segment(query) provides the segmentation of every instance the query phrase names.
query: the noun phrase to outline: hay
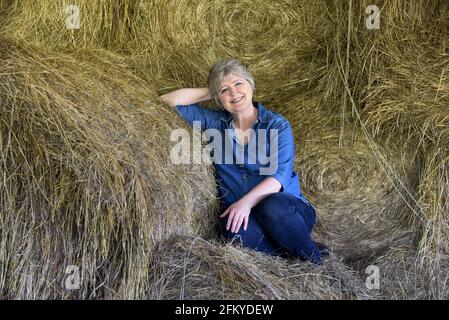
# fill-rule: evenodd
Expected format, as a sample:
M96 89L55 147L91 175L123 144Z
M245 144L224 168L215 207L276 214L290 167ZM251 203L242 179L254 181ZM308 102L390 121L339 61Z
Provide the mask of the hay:
M298 3L287 0L273 2L261 0L255 1L210 1L204 0L194 1L157 0L140 4L138 17L133 26L133 37L128 46L138 73L144 71L143 77L148 77L159 84L161 91L169 90L176 87L206 86L208 70L217 60L229 57L237 57L249 66L256 79L256 98L268 104L279 104L296 93L299 85L303 87L323 72L322 65L326 63L326 53L320 45L332 31L333 26L325 21L321 4L314 1L307 1Z
M422 236L418 248L420 270L425 274L425 278L430 287L429 296L438 299L447 299L449 296L449 286L447 277L449 266L449 157L449 149L438 147L431 150L427 151L420 183L419 188L419 192L420 196L419 201L425 213L426 220L422 227Z
M429 277L429 272L420 265L420 255L415 247L405 246L401 246L390 249L386 254L379 257L370 262L373 265L378 266L380 273L380 297L388 299L406 300L427 299L442 299L447 300L449 296L448 283L449 280L447 275L448 261L447 257L441 261L441 268L445 268L446 272L441 272L435 276L435 274Z
M284 299L364 299L373 298L356 274L340 262L334 257L328 258L322 266L318 266L294 260L290 261L279 258L275 258L228 244L224 245L213 242L207 242L200 238L184 237L175 237L160 243L151 260L151 285L147 290L148 298L153 299Z
M423 219L416 224L420 237L418 252L418 258L422 277L432 284L433 289L426 291L429 298L440 298L444 296L443 291L445 272L442 267L449 253L447 229L449 191L448 190L447 163L449 156L449 119L447 109L449 95L447 46L448 18L449 7L447 1L435 1L431 3L424 1L410 2L406 1L386 2L381 3L383 23L382 29L369 35L360 28L361 24L354 23L358 28L358 41L352 39L354 57L351 61L351 68L359 81L351 87L362 115L362 125L380 140L388 139L398 145L408 142L413 143L416 151L423 160L419 166L420 178L416 200ZM355 10L362 10L367 2L363 1Z
M113 1L101 0L97 1L81 0L68 1L56 0L30 1L15 1L1 0L0 5L0 18L3 22L0 26L0 36L8 35L25 42L48 48L60 47L77 49L91 47L108 48L114 50L122 50L129 39L129 29L135 20L135 16L140 0L117 0ZM68 5L73 5L79 7L79 29L74 29L74 21L66 10ZM69 28L65 25L69 21Z
M2 38L0 42L0 119L1 149L0 227L2 235L0 245L0 296L10 298L101 298L105 291L125 286L124 297L139 297L148 279L148 259L154 242L176 233L189 233L210 236L215 222L215 186L211 170L203 165L172 165L169 156L171 130L185 125L174 112L156 100L151 86L131 74L121 58L105 51L78 51L71 54L26 46ZM82 289L69 292L63 285L67 265L77 265L82 271Z
M317 209L318 221L315 232L329 242L335 250L349 260L357 260L379 254L395 241L407 241L413 215L407 206L407 202L412 203L409 192L414 190L410 176L413 172L409 163L405 160L405 169L400 167L401 163L396 163L396 155L385 148L376 147L379 156L383 156L391 168L386 168L373 154L372 147L361 138L351 138L340 139L338 130L323 131L319 136L305 139L304 143L299 145L301 152L297 160L302 174L303 191ZM393 171L396 177L390 176L389 169ZM343 144L340 148L339 142Z
M301 92L298 97L293 98L296 106L280 106L279 110L283 110L296 126L302 126L302 131L295 136L300 140L316 133L316 128L332 126L332 139L337 146L337 126L340 130L338 145L343 146L346 140L369 139L382 146L382 154L388 153L385 164L390 163L393 169L384 179L399 169L398 181L406 181L405 189L411 190L413 213L408 219L415 236L419 238L418 258L421 272L420 277L432 282L435 289L426 292L428 298L441 298L444 274L442 266L447 256L447 197L447 167L449 136L447 80L447 59L448 3L444 1L435 1L431 3L424 1L379 1L375 4L381 9L381 30L368 30L365 25L367 1L350 1L340 5L327 5L328 18L333 21L335 28L332 42L325 42L330 57L318 85L309 87L307 92ZM307 187L321 180L318 174L302 184L307 195ZM404 158L409 162L405 171L397 168L397 159ZM359 175L363 172L371 179L375 179L372 173L362 168ZM323 147L323 158L332 151ZM354 160L348 157L341 162L352 164ZM369 160L365 159L366 169L371 169ZM308 154L307 149L302 149L298 155ZM329 161L329 168L337 167ZM371 158L378 156L373 150ZM345 173L336 179L346 178ZM362 208L362 202L354 202ZM395 211L393 202L391 212Z
M377 266L379 268L380 278L380 293L383 298L399 300L410 299L426 299L427 295L426 290L427 286L424 279L420 273L417 265L416 264L417 259L416 250L408 246L400 246L392 248L383 255L378 257L371 262L371 265Z
M404 146L402 150L395 150L389 145L380 145L355 127L352 132L348 130L342 135L338 125L340 118L327 112L333 108L324 108L320 103L321 96L315 96L311 93L297 96L277 110L294 124L293 129L296 145L295 166L301 177L302 192L317 210L317 225L314 230L317 238L331 245L336 254L344 257L346 261L353 262L380 255L396 243L410 242L414 231L414 221L420 218L413 214L416 205L412 198L417 196L416 189L418 177L416 162L410 156L410 146Z

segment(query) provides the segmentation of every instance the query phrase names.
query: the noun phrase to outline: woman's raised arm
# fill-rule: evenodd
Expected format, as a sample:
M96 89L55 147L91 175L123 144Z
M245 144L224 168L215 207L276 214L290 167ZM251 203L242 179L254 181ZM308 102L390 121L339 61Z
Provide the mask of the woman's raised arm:
M182 88L184 89L179 89L165 94L159 97L164 103L169 105L173 107L177 105L187 105L196 103L212 99L211 95L208 88Z

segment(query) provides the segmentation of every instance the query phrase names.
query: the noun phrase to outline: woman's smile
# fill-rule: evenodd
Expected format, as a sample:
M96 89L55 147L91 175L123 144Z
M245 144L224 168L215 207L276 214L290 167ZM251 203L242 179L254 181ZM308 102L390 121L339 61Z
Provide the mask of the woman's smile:
M241 100L245 97L242 96L242 97L232 100L231 103L239 103L237 102L243 101Z
M230 73L229 75L224 78L218 90L219 94L219 98L222 104L225 109L232 113L238 110L240 112L244 109L252 107L252 88L249 82L243 78Z

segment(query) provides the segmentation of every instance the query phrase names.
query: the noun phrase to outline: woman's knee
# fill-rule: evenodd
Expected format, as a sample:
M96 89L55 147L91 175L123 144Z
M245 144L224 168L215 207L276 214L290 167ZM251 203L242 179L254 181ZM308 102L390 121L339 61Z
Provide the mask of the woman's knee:
M291 199L292 195L282 192L277 192L269 195L263 199L253 208L253 212L256 217L272 220L279 219L283 214L287 214L295 212L295 206Z

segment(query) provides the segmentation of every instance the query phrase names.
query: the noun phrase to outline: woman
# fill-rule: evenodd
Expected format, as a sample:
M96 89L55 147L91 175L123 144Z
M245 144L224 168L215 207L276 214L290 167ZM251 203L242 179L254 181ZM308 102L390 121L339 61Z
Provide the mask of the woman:
M316 221L316 214L314 209L301 193L297 173L293 170L294 156L294 140L289 122L282 116L265 108L262 104L253 101L254 80L251 74L238 60L228 59L216 63L209 72L209 88L192 88L180 89L160 96L163 102L176 108L181 116L189 123L200 122L202 130L214 130L222 135L223 139L214 138L214 152L222 147L220 155L214 154L214 165L221 203L220 228L223 237L228 240L238 238L242 245L272 255L291 255L319 264L325 251L325 246L320 247L311 238L312 228ZM202 107L197 103L213 99L222 106L223 110L213 110ZM263 161L266 154L270 155L269 162Z

